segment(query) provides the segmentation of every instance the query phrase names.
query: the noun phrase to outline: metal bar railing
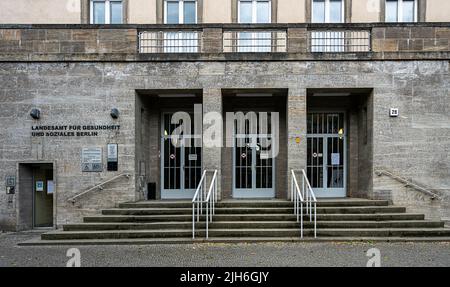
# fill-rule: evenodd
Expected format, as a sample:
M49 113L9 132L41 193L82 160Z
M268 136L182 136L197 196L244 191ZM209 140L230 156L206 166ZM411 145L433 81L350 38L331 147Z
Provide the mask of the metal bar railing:
M397 175L387 170L378 170L374 172L379 176L385 175L390 177L406 185L407 186L411 187L429 196L433 199L437 199L439 200L443 199L440 196L433 192L429 189L421 186L413 182L412 181Z
M223 31L223 52L227 53L230 52L236 53L243 52L287 52L287 32L284 30L242 30L236 31Z
M309 46L310 52L371 52L371 30L347 30L343 29L333 30L318 30L314 29L309 31Z
M143 31L138 33L139 41L139 53L200 53L202 50L203 35L202 31L169 31Z
M291 199L294 203L294 213L296 216L297 222L300 222L301 238L303 238L303 215L303 205L305 205L306 211L306 215L309 215L310 222L314 221L314 238L317 238L317 201L316 197L307 177L306 171L302 169L301 172L302 181L301 188L299 187L295 170L291 170Z
M217 199L218 185L217 181L218 175L218 170L209 171L205 170L203 173L193 198L192 201L192 238L195 239L195 223L200 221L200 215L203 215L203 211L205 210L206 220L205 219L206 235L206 239L210 238L209 237L209 223L212 222L213 215L215 214L215 203L217 203ZM211 172L213 173L209 188L207 187L206 182L207 172ZM204 192L208 189L206 193Z
M101 190L103 190L103 186L121 177L126 177L128 180L131 176L131 174L127 173L123 173L113 177L94 186L72 197L67 200L70 202L75 203L76 199L88 193L98 189Z

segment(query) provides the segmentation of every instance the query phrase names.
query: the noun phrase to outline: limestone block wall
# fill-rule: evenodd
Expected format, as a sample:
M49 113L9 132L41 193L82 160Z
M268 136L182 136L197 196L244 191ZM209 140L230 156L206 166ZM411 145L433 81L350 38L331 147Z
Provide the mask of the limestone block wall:
M18 57L22 54L21 59L27 60L29 55L35 55L37 60L62 60L64 59L57 55L66 54L78 55L80 59L88 59L89 54L110 54L114 53L119 54L135 53L137 49L137 29L92 29L85 25L85 29L81 28L68 29L63 25L59 25L60 28L44 29L0 29L0 49L3 55L2 58L7 60L13 54Z
M139 198L136 192L137 155L156 151L155 147L142 147L148 141L140 141L136 134L139 106L136 102L136 90L203 90L203 96L212 95L220 101L220 90L253 89L283 89L287 91L287 168L305 168L306 145L291 144L297 136L304 137L307 109L306 96L308 89L333 88L360 88L373 89L371 105L368 109L373 128L369 142L371 147L358 167L366 174L359 196L370 198L387 198L398 204L407 204L412 211L419 210L431 216L449 217L450 171L448 167L450 140L450 68L448 51L449 27L440 25L434 27L410 26L404 27L375 25L372 29L374 51L363 55L352 53L318 55L308 52L304 41L307 29L291 31L299 46L289 44L293 50L280 54L254 54L220 53L216 46L213 53L180 55L142 55L137 53L137 28L125 27L114 29L87 29L83 26L60 28L0 28L0 189L0 229L14 229L17 223L18 195L5 195L4 188L6 175L18 175L18 162L41 161L54 162L56 168L57 224L80 221L82 215L95 214L102 208L111 207L118 203ZM129 182L121 181L87 197L73 206L66 201L70 196L116 174L112 172L92 173L81 173L81 148L95 146L106 148L107 143L119 143L119 172L128 171L133 175ZM120 131L102 132L96 137L31 137L32 125L89 125L100 124L120 124ZM442 195L445 201L434 203L414 190L405 189L390 178L375 176L375 170L385 168L434 188ZM28 115L32 108L41 108L42 118L37 122ZM115 106L121 113L119 119L113 120L108 113ZM209 166L216 166L217 160L226 161L213 151ZM389 118L390 107L400 108L399 118ZM209 43L222 43L214 35L221 36L215 30ZM153 121L158 117L150 113L148 122ZM214 101L209 101L210 108L216 109ZM430 42L433 49L425 49ZM156 141L151 138L148 144Z
M123 179L113 184L107 185L103 191L96 191L83 197L74 205L66 201L68 198L119 173L127 171L134 177L135 146L134 139L134 90L127 90L121 80L120 70L108 64L96 65L85 63L64 63L0 63L0 102L3 112L0 118L0 185L5 186L4 180L7 175L18 175L18 162L41 161L55 162L56 172L56 192L54 196L57 201L57 224L80 221L82 215L97 214L100 207L113 207L117 202L134 200L134 183ZM108 131L98 131L98 136L32 136L32 126L52 126L55 125L75 126L96 125L120 125L120 130ZM81 151L83 147L103 147L103 172L86 173L81 171ZM0 208L1 212L0 226L14 226L18 195L21 192L32 192L19 189L15 195L6 195L2 187ZM106 172L106 148L108 143L117 143L119 147L119 172ZM41 112L41 120L33 120L29 115L31 108L38 108ZM110 111L114 107L120 110L120 118L114 121L110 116ZM73 130L74 133L89 131L88 130Z

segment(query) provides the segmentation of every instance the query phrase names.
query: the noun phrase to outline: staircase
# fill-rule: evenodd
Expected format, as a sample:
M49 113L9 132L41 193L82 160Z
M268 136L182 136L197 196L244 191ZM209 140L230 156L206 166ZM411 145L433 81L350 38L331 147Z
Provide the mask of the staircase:
M304 215L304 238L300 239L300 229L293 212L293 202L282 200L225 200L217 203L215 216L209 226L209 242L234 242L301 241L355 241L372 240L391 241L440 240L450 241L450 229L444 228L444 222L424 220L424 214L406 213L405 207L389 206L387 201L379 200L349 199L323 199L318 201L317 212L317 239L313 239L313 225L308 216ZM192 240L192 204L188 201L147 201L149 202L122 203L116 208L102 210L102 215L85 217L83 223L64 225L62 230L42 234L41 239L22 243L22 245L69 244L115 244L188 243L205 241L205 225L203 217L196 225L196 239Z

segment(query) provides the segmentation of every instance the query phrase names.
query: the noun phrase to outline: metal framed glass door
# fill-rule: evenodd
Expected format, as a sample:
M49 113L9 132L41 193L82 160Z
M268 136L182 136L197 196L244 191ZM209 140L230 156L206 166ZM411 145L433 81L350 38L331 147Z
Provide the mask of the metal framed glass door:
M346 188L347 168L346 161L347 157L346 140L345 113L341 112L332 113L315 112L308 113L307 130L307 175L313 189L317 197L346 197Z
M233 155L233 198L271 198L275 197L275 160L271 155L271 145L267 142L271 140L270 122L270 118L268 119L269 127L267 134L260 134L250 133L249 123L246 122L244 132L238 133L235 127Z
M192 198L201 178L202 168L201 161L201 147L195 147L194 142L196 138L202 136L186 135L181 135L175 140L180 140L185 143L190 142L190 146L186 144L182 145L173 145L173 140L171 136L173 132L178 126L171 123L171 118L173 113L163 113L162 117L161 132L161 198L166 199L177 199ZM192 120L191 127L192 132L194 129ZM190 118L193 119L193 114Z

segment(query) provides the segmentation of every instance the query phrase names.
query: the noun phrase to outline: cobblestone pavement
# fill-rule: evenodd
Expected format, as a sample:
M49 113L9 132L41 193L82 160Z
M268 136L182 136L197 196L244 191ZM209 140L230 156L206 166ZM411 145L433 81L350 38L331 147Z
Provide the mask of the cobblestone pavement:
M176 245L96 246L80 246L81 266L189 266L212 267L218 266L233 267L259 266L263 267L272 266L365 266L369 258L366 254L368 249L375 247L381 251L381 266L450 266L450 243L370 243L331 243L270 243L248 244L180 244ZM39 236L35 231L25 233L0 233L0 267L9 266L65 266L67 261L66 252L70 247L66 246L51 246L33 247L17 246L17 243Z

